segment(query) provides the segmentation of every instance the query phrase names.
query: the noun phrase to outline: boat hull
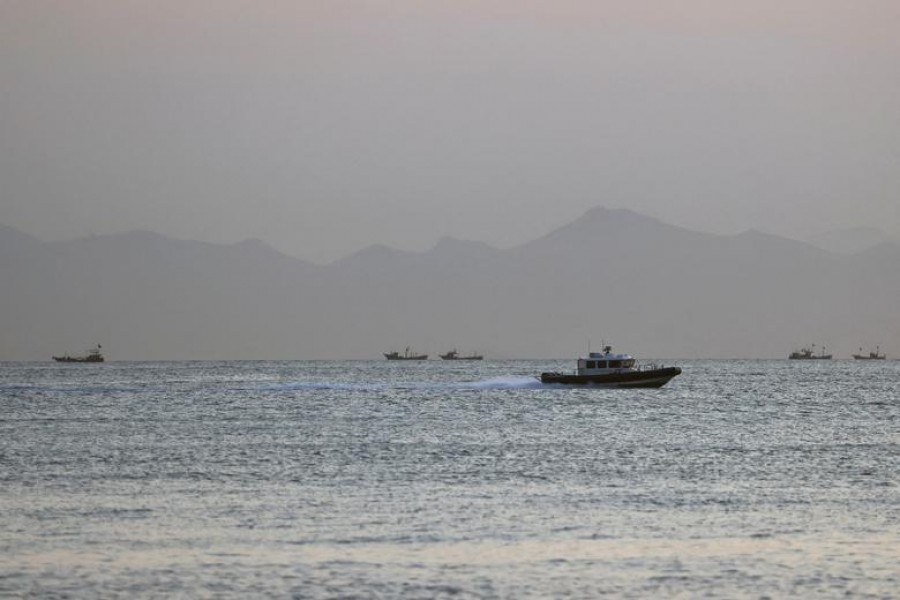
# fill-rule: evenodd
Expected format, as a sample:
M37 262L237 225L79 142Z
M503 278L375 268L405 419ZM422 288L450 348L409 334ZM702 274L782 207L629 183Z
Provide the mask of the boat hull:
M64 356L60 357L56 356L52 356L53 360L57 362L72 363L100 363L104 362L104 357L74 357Z
M605 374L598 374L584 375L549 372L542 373L540 379L543 384L559 384L579 386L626 388L660 388L682 372L681 367L667 367L663 368Z

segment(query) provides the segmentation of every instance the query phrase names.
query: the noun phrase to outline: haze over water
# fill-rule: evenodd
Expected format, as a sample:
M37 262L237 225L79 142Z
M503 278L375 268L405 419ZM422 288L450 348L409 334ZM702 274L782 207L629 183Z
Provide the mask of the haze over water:
M53 597L212 596L464 598L623 596L810 597L889 597L900 588L900 495L897 482L900 362L680 361L685 373L661 390L570 389L541 385L531 377L542 370L572 368L559 361L487 361L479 364L355 362L108 363L98 366L15 363L0 364L0 595Z

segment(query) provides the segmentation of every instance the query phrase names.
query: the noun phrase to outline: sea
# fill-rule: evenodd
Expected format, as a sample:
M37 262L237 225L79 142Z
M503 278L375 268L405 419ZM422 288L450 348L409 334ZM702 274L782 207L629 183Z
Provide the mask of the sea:
M900 598L900 361L668 360L684 372L662 389L584 389L542 385L535 377L543 370L571 370L571 360L454 362L350 361L216 362L0 363L0 598L60 598L617 598Z

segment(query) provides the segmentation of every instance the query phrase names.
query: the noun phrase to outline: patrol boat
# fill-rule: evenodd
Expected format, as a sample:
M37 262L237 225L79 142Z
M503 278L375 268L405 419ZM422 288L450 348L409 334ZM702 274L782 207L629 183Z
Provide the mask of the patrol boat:
M543 372L540 377L541 383L624 388L659 388L683 371L678 367L651 366L646 368L635 366L635 359L629 354L613 354L611 346L604 346L603 352L589 352L588 358L579 358L575 373Z

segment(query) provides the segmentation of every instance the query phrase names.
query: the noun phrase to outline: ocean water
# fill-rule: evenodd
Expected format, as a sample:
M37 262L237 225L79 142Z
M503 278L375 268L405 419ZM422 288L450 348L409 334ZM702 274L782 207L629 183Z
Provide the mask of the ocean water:
M53 598L186 597L405 598L773 597L898 597L900 589L900 361L675 361L685 372L660 390L571 389L542 385L532 377L543 370L570 368L561 361L486 361L481 363L285 362L108 363L100 365L0 364L0 596Z

